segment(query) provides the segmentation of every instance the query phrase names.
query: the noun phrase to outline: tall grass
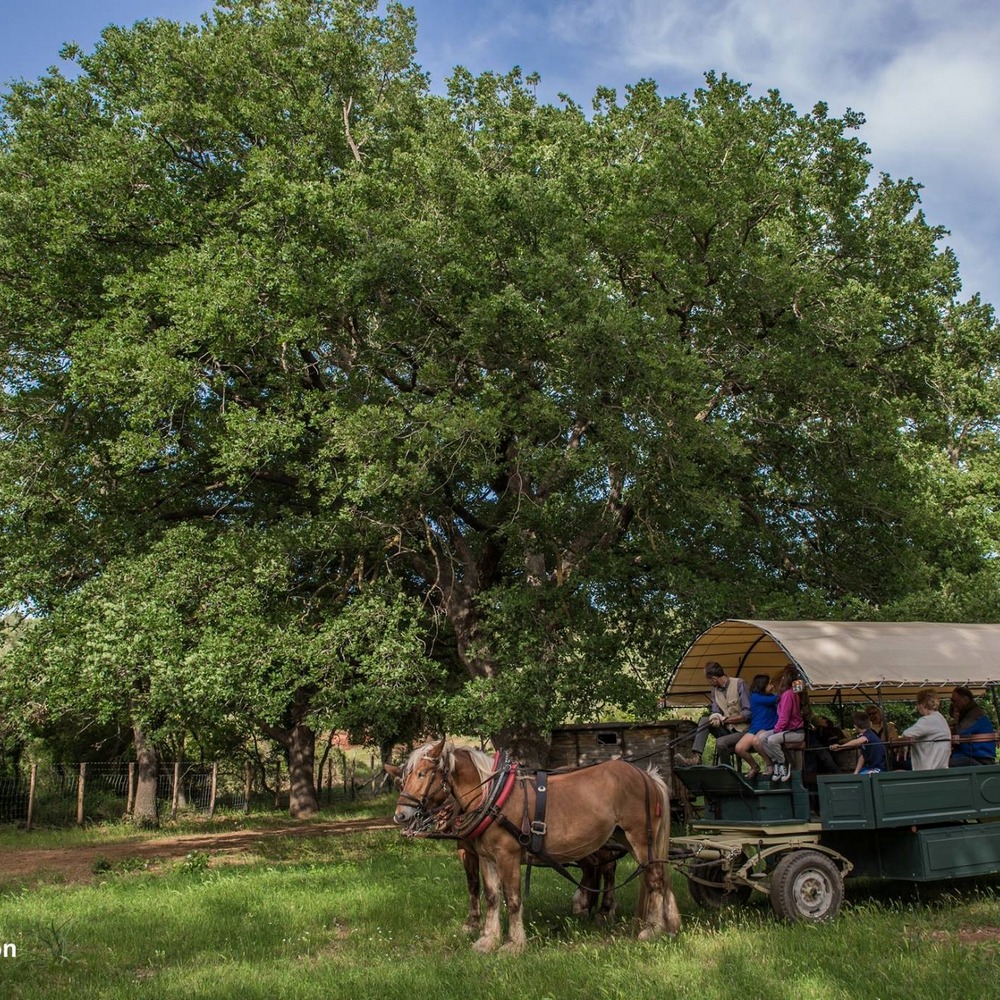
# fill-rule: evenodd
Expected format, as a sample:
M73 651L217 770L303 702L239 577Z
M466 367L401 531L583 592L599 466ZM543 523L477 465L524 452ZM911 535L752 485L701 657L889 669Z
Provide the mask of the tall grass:
M735 912L707 913L693 907L681 877L674 878L685 923L677 939L638 944L630 917L635 901L634 882L619 894L625 916L607 929L568 917L571 888L552 872L536 870L527 907L530 948L523 956L477 956L460 930L465 910L464 879L449 844L405 841L390 832L341 837L277 838L254 846L242 865L210 862L196 854L159 870L107 872L87 886L0 889L0 943L15 943L18 957L0 959L0 996L13 998L94 997L109 998L283 998L528 998L561 997L778 1000L807 997L825 1000L986 996L995 985L1000 937L970 933L1000 926L1000 881L932 889L853 883L840 918L824 926L778 924L764 898Z

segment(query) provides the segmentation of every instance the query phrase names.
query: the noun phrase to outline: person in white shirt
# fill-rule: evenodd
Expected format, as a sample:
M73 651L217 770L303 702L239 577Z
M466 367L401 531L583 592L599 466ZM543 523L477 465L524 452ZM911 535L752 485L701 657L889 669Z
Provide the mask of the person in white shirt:
M923 689L917 693L916 708L920 717L917 722L902 733L899 738L899 742L909 744L911 749L911 765L913 770L928 770L948 767L951 753L951 731L947 721L939 711L939 697L933 689Z

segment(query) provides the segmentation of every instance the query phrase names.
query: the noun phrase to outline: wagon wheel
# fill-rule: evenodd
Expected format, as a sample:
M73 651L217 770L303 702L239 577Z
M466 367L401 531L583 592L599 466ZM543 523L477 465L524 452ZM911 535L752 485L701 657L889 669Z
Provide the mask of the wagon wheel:
M707 885L689 878L688 882L690 894L694 902L702 908L714 910L733 905L746 903L753 891L749 885L737 884L728 890L716 885ZM707 881L720 883L725 881L725 874L721 865L713 865L699 869L698 875Z
M770 885L770 897L773 908L779 917L791 921L821 921L831 919L838 913L844 895L843 878L836 864L829 857L814 851L795 851L782 857L775 869Z

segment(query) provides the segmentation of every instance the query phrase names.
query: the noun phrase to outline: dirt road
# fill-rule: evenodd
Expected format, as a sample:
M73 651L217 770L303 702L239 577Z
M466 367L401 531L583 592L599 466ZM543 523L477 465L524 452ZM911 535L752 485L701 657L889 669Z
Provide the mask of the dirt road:
M55 849L0 849L0 879L8 879L61 876L64 881L73 882L86 881L94 877L94 866L98 859L106 860L112 866L119 861L136 858L150 860L182 857L193 852L208 852L212 854L237 853L256 843L272 838L331 835L335 836L358 832L394 829L391 820L379 818L340 821L264 830L252 830L186 835L149 840L112 843Z

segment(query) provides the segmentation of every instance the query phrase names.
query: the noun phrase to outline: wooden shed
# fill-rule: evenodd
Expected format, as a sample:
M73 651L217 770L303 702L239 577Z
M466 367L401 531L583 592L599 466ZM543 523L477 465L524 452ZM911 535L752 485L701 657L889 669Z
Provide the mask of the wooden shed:
M563 726L552 730L548 764L549 769L580 766L619 757L643 767L656 766L666 782L671 796L671 811L675 820L689 824L694 815L691 799L682 783L673 776L673 756L675 745L680 752L690 752L690 737L697 723L684 719L648 722L614 722ZM688 740L677 741L687 734Z
M578 766L619 757L646 765L657 765L665 776L672 774L673 744L682 735L693 732L696 724L688 719L645 722L616 722L570 725L553 729L548 760L548 767ZM689 752L689 745L681 747L682 752Z

